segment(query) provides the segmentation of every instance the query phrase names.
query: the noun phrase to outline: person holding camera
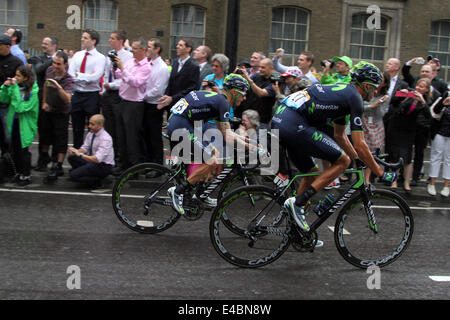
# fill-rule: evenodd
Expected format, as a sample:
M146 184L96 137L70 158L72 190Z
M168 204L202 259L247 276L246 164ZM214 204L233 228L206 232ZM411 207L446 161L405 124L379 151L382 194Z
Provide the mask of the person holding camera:
M417 119L419 114L424 111L429 113L429 107L432 101L431 94L431 81L427 78L423 78L418 80L414 91L411 92L406 89L397 92L391 102L392 113L391 118L386 129L389 133L387 136L390 141L386 141L386 151L389 155L389 162L397 162L401 156L404 161L404 189L407 193L411 193L410 182L413 168L412 161L412 151L418 129L418 124ZM391 188L397 188L397 184L393 183Z
M120 58L116 56L116 60L118 68L115 72L115 77L122 80L119 90L121 102L118 108L119 109L117 121L117 133L120 160L121 164L114 169L114 174L119 174L124 170L143 161L144 157L141 149L142 139L141 133L143 122L145 104L144 100L147 89L147 83L151 73L151 67L147 58L148 43L143 38L132 42L131 48L133 57L124 64Z
M202 88L211 87L211 84L213 83L217 86L219 90L223 90L223 81L226 76L229 69L229 63L230 63L229 59L226 55L218 53L212 57L212 70L213 72L205 76L202 80ZM208 80L212 82L208 84ZM230 117L233 118L232 114Z
M114 58L118 57L124 64L133 58L133 54L124 48L124 43L127 39L127 35L125 31L117 30L112 32L109 39L109 43L111 50L108 54L109 59L107 59L106 63L104 79L104 90L101 98L102 108L102 113L105 119L104 127L107 132L111 135L115 152L115 159L117 159L119 150L118 145L118 138L116 132L117 123L116 119L119 115L118 104L119 106L121 100L119 94L119 89L122 83L122 79L117 79L114 73L117 68L117 63Z
M350 58L346 56L336 57L332 59L321 61L321 66L323 67L322 71L322 75L320 83L323 85L332 85L338 83L343 83L347 84L351 82L350 70L353 66L353 62ZM331 73L331 69L335 66L337 71L335 73Z
M446 82L441 79L437 76L439 72L441 67L441 63L439 59L429 55L426 60L422 57L416 57L412 59L405 63L402 70L403 76L410 86L412 86L411 83L415 80L417 80L417 77L413 77L410 73L410 71L414 63L415 64L425 66L431 66L431 71L427 67L425 68L422 67L421 70L420 78L426 77L430 79L433 90L437 90L441 96L447 91L447 86ZM438 99L434 95L433 100Z
M316 77L312 72L312 65L314 62L314 56L312 52L308 51L303 51L298 58L297 63L298 68L302 71L303 77L309 80L314 84L319 83L318 79ZM285 73L288 68L280 63L280 60L284 54L285 50L282 48L278 48L273 58L274 68L277 72L281 73Z
M279 78L276 82L272 84L272 87L275 92L276 96L276 102L274 105L274 110L276 110L283 100L289 95L296 92L307 88L312 85L311 81L302 78L303 75L301 71L298 67L289 67L285 73L281 74Z
M261 123L267 124L271 121L273 113L273 106L275 102L275 92L271 84L275 83L271 80L274 70L272 59L266 58L260 62L260 72L250 76L246 68L240 68L239 70L244 78L249 82L251 90L249 92L239 111L235 110L239 118L242 112L248 109L256 110L259 114Z
M20 59L15 56L11 54L11 46L12 42L10 37L6 35L0 34L0 84L4 83L7 79L15 76L16 69L23 64ZM0 144L2 155L9 152L10 137L8 133L7 126L7 121L8 105L0 102Z
M0 88L0 103L9 105L7 117L7 124L8 132L11 138L12 155L17 172L17 176L15 178L16 186L20 187L24 187L31 184L31 153L28 148L34 140L37 130L37 125L39 109L38 86L35 80L33 71L27 66L22 65L15 71L15 77L7 79Z
M434 67L432 64L425 64L425 60L421 57L417 57L406 62L402 69L402 72L405 80L411 88L415 87L420 79L429 79L431 84L430 91L431 89L431 102L427 108L422 109L416 119L417 121L416 135L414 143L414 167L411 184L416 187L423 169L424 151L430 139L431 117L429 106L441 96L440 92L432 85L434 76L433 77ZM417 64L422 66L420 70L420 75L417 77L412 76L410 72L413 63Z

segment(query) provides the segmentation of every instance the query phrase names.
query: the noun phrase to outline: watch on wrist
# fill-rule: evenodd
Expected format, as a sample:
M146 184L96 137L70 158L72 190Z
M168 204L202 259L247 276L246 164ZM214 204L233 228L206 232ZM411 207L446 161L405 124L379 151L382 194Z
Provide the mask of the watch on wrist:
M79 154L80 159L81 158L83 158L81 157L85 154L81 152Z

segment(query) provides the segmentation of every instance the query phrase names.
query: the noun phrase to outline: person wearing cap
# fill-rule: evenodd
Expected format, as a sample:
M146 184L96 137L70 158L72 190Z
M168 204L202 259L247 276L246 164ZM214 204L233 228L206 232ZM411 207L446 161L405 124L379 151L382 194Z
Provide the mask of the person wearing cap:
M303 74L298 67L289 67L287 71L279 76L283 78L281 83L277 82L272 85L274 91L276 95L276 102L273 109L277 109L283 99L287 96L298 91L305 89L313 84L312 82L306 79L302 79ZM285 86L282 85L285 84Z
M339 83L349 84L351 80L350 70L353 66L352 60L348 56L337 57L337 56L332 59L335 63L336 67L336 73L331 74L331 61L325 61L325 67L323 67L322 76L320 82L323 85L333 85ZM338 178L325 188L328 189L335 188L340 188L340 180L347 181L351 178L347 175L343 175L339 180ZM327 124L323 125L318 128L332 137L333 135L333 127ZM324 169L330 168L331 164L324 160L323 164ZM350 135L350 131L348 126L346 130L348 136ZM351 161L350 166L354 165Z
M446 82L442 79L438 77L438 74L441 68L441 63L439 59L430 55L427 57L428 65L432 66L433 70L433 74L432 85L436 90L440 92L441 95L445 95L443 94L448 91L448 86Z
M10 37L1 33L0 38L0 84L2 84L9 78L14 78L17 68L24 64L20 59L13 55L12 55L10 51L12 42ZM0 102L0 145L2 153L3 154L8 151L8 147L10 139L7 129L6 121L8 110L8 105L2 104Z
M331 62L327 61L323 70L323 74L321 78L321 84L326 85L332 85L338 83L343 83L347 84L351 82L350 70L353 66L352 60L346 56L340 57L334 57L333 60L336 65L336 73L331 74Z

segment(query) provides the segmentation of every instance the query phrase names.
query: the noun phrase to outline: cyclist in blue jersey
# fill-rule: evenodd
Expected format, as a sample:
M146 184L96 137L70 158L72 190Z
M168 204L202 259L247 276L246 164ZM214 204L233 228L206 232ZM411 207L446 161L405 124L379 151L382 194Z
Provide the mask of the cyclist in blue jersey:
M303 91L297 92L287 97L276 111L272 120L272 129L279 129L279 137L282 144L286 147L290 158L298 169L303 173L320 171L313 158L328 160L333 165L317 177L308 177L303 179L298 190L299 196L287 199L284 206L303 230L308 231L309 227L306 221L304 213L304 207L313 195L328 185L348 168L351 160L358 157L378 176L384 181L393 182L397 176L392 172L385 172L375 161L364 139L362 123L363 109L363 100L368 101L373 98L375 91L382 79L381 71L371 63L361 62L353 68L351 75L352 79L351 84L322 85L316 84ZM324 133L315 128L330 122L334 122L334 135L335 141ZM349 115L352 134L353 146L350 142L345 132L347 114Z
M217 164L218 150L205 141L200 141L195 137L194 128L194 121L207 121L214 120L217 127L227 143L233 143L237 141L238 145L247 149L258 150L257 146L250 144L250 141L232 131L230 125L230 107L238 107L245 99L246 94L249 89L249 84L242 76L235 74L230 74L224 80L222 94L209 91L193 91L183 98L178 101L171 109L172 114L169 119L167 129L170 137L177 129L186 130L184 136L188 136L191 141L194 148L199 148L207 155L211 157L211 164L205 163L195 170L188 178L186 183L169 189L168 192L172 199L173 206L180 214L184 214L183 203L183 194L190 189L196 184L212 174L217 168ZM207 204L214 205L214 200L207 199Z

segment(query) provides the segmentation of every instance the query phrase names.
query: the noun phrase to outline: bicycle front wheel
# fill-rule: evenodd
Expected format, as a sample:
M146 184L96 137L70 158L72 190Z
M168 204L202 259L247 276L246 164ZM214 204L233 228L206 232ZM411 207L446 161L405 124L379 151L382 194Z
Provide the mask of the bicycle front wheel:
M125 171L116 181L113 188L113 196L112 201L114 210L119 220L130 229L136 232L149 234L158 233L168 229L176 223L180 216L172 207L172 201L166 191L171 187L176 186L176 180L168 181L175 173L163 166L152 163L145 163L134 166Z
M335 238L335 243L339 252L343 258L354 266L365 269L371 266L383 267L397 260L407 248L411 240L413 234L414 224L413 216L409 207L405 200L395 193L387 190L375 190L369 197L369 204L365 206L362 193L351 199L342 209L337 217L334 234Z
M248 186L236 189L223 198L213 213L210 223L210 235L213 246L219 255L229 263L246 268L254 268L266 265L276 260L288 249L290 242L290 226L288 219L284 219L274 227L274 220L281 216L280 211L284 216L283 201L277 198L273 189L265 186ZM241 232L233 231L222 217L225 215L232 218L233 223ZM255 219L260 212L259 218Z

